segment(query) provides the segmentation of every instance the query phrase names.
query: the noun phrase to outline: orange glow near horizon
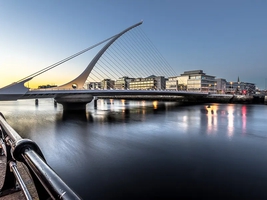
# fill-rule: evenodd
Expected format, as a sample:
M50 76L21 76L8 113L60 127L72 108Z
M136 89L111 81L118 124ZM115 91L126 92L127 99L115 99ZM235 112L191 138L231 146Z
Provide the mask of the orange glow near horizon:
M62 85L74 79L72 78L67 77L62 78L58 77L59 78L52 78L52 77L48 79L45 78L41 79L39 78L33 79L25 83L24 86L28 88L35 89L39 87L37 86L46 85L58 85L56 86ZM12 77L12 79L8 78L1 78L1 81L0 88L2 88L18 81L22 79L20 78Z
M63 70L59 68L60 69L54 69L50 71L48 71L35 77L25 84L25 86L33 89L36 88L41 85L62 85L74 79L81 73L83 69L76 70L70 69L65 69ZM33 71L34 67L16 68L12 66L8 67L2 67L2 65L0 71L1 77L0 84L0 88L4 87L20 80L32 74L33 74L34 71L38 71L39 70L34 70Z

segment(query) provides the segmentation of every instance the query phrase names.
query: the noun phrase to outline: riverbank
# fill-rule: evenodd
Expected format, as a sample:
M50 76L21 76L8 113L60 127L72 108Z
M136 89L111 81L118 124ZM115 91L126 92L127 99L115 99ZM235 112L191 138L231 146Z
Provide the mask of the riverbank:
M145 95L134 95L120 96L122 95L116 96L102 96L104 97L99 96L98 99L119 99L130 100L134 100L165 101L178 102L188 104L186 103L192 104L213 103L225 103L246 104L267 104L267 98L264 97L266 96L260 95L249 95L217 94L209 94L208 96L202 95L204 96L177 96Z
M203 99L206 101L204 102L209 103L233 103L250 104L264 104L265 102L265 96L255 95L235 95L217 94L211 94Z

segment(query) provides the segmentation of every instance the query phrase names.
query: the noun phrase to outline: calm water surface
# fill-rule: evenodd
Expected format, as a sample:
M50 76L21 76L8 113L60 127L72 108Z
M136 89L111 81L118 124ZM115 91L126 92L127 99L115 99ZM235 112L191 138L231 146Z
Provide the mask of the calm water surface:
M86 114L82 116L72 116L64 114L61 105L54 107L52 98L46 100L39 100L39 106L34 106L34 100L28 100L13 102L0 102L0 110L5 116L10 125L24 138L30 138L39 145L48 163L76 193L84 199L135 199L172 198L226 198L267 199L267 105L246 105L220 104L185 106L181 106L174 103L148 102L142 101L98 100L98 109L94 109L93 104L88 104Z

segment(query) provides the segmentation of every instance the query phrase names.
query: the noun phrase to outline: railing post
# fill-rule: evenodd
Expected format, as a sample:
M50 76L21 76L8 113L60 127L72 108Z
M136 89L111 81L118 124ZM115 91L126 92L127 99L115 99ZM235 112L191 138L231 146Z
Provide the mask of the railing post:
M5 156L5 158L2 158L0 159L3 160L5 159L5 165L6 163L5 170L5 175L4 182L1 188L0 192L0 196L3 196L7 194L13 193L19 191L19 188L16 187L16 179L13 173L11 172L9 166L8 168L8 163L12 160L11 151L11 147L5 144L3 136L3 132L0 125L1 143L2 155L0 155L1 156Z
M13 193L19 191L19 188L16 187L16 179L13 173L11 172L9 166L8 168L8 164L12 159L10 152L11 148L8 146L3 147L2 145L2 148L6 148L6 153L7 151L6 158L1 158L2 160L5 159L6 166L5 167L5 175L4 182L1 189L0 194L0 196L4 196L4 195ZM1 144L4 145L6 144ZM3 156L5 155L0 155Z
M9 162L10 170L11 171L12 171L15 176L17 181L18 181L18 185L19 184L22 191L27 200L32 200L32 198L22 178L20 175L20 174L17 168L16 162L13 161Z

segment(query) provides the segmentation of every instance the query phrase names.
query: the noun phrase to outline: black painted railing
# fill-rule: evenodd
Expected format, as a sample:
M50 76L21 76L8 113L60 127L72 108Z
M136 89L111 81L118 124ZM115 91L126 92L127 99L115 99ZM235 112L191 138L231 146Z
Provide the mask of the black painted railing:
M4 181L2 187L0 191L0 196L6 195L18 190L22 191L26 199L32 199L31 195L17 167L17 162L22 162L27 167L32 179L40 200L57 199L63 199L70 200L81 199L55 172L46 162L44 157L40 149L36 143L31 140L21 138L19 134L7 123L2 113L0 113L0 136L1 156L6 156L6 169Z

